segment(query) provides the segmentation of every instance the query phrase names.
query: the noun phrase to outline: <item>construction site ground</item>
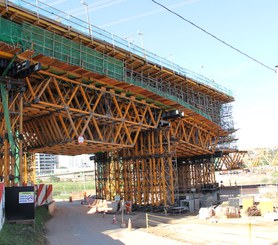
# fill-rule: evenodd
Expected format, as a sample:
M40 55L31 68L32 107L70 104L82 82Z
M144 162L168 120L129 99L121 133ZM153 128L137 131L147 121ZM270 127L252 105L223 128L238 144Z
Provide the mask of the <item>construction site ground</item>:
M161 215L161 218L156 218L157 226L146 229L146 214L142 212L136 212L122 216L121 212L116 214L116 223L113 222L113 214L91 213L89 205L81 205L80 200L71 202L65 201L55 202L56 210L52 219L47 223L46 232L46 237L49 245L69 244L78 244L82 245L97 244L158 244L162 245L175 244L267 244L271 245L278 244L278 221L272 221L266 220L262 217L246 217L231 219L223 217L215 219L200 220L197 213L189 214L188 213L182 214L168 215L166 222L163 214L154 214ZM122 218L127 227L122 228ZM132 225L128 226L129 219Z

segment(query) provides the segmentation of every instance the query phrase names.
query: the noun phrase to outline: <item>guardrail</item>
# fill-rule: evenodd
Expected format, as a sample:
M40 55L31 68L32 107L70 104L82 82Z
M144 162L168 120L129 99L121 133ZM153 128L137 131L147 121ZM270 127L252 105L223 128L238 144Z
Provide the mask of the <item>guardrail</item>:
M5 0L8 7L10 3L21 8L25 8L27 11L32 12L38 17L42 16L45 18L49 18L62 24L70 27L78 32L80 32L94 39L107 42L113 45L126 50L137 55L146 59L149 63L153 63L166 68L174 71L176 74L187 77L195 81L200 84L211 87L230 96L233 96L232 91L216 83L212 80L207 78L204 76L182 67L170 61L144 49L125 39L119 37L87 22L73 16L38 0L10 0L12 1Z

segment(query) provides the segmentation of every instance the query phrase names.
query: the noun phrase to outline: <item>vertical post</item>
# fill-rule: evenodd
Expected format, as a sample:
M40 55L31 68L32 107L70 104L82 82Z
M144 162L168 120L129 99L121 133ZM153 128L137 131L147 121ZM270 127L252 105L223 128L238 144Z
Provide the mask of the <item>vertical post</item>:
M149 185L146 185L146 188L149 188L145 191L151 196L151 204L153 205L155 204L154 201L155 200L154 195L156 185L155 180L155 173L154 175L155 169L155 159L151 158L149 160L149 174L147 173L149 177ZM154 154L154 152L152 152L152 145L154 137L154 135L153 137L154 132L149 133L148 132L147 135L148 141L146 142L148 146L148 154ZM142 139L143 141L143 138Z
M177 174L176 165L174 170L173 164L173 151L171 152L170 139L170 132L169 130L165 130L163 133L165 134L165 139L167 144L165 145L166 149L165 150L165 154L170 152L172 153L172 154L167 156L165 160L168 168L168 172L167 174L170 178L167 184L168 184L170 188L169 192L171 193L166 193L168 197L169 194L170 195L169 199L171 200L171 204L174 204L175 200L175 192L176 188L178 190L177 186L175 185L177 180L175 174Z
M38 4L38 0L36 0L36 6L37 18L39 18Z
M28 181L27 172L27 155L25 152L24 157L24 183L28 184L27 183Z
M4 139L4 167L5 165L4 172L5 186L8 187L10 186L9 175L10 171L8 170L10 170L9 157L8 140L6 131L5 130Z
M32 153L31 162L32 160L33 172L33 184L35 184L36 180L36 160L35 155L36 154Z
M21 92L20 96L19 113L20 114L19 121L19 184L22 184L23 180L23 138L22 134L23 130L23 95Z
M146 58L146 52L144 48L143 37L142 38L143 34L139 31L137 32L140 38L141 46L143 53L145 60Z
M163 201L164 206L167 205L167 195L166 184L165 167L165 162L163 156L160 157L161 164L161 168L162 172L161 175L162 181ZM161 128L159 131L159 152L162 155L166 153L163 150L163 133Z
M112 43L113 49L115 49L115 44L114 40L115 42L114 38L114 34L112 33L111 32L111 37L112 41L111 39Z
M10 169L10 162L9 147L10 147L12 159L15 155L16 149L14 140L13 135L10 117L9 110L9 94L5 85L4 86L4 82L0 81L0 88L2 103L4 113L5 127L5 135L4 150L4 154L5 174L5 182L6 186L10 186L9 174L11 173L14 174L13 169L13 168ZM15 54L12 59L7 66L1 76L5 76L9 73L8 72L16 58ZM12 166L11 167L13 167L14 162L11 162Z
M8 0L2 0L1 2L0 0L0 5L3 6L7 7L6 8L6 10L7 12Z
M88 9L88 5L85 1L81 1L81 4L83 4L85 8L86 15L89 29L89 34L92 40L92 30L89 16Z
M122 212L122 220L121 225L124 229L125 226L124 219L124 208L125 206L124 197L123 195L122 204L122 208L121 206Z
M149 226L148 223L148 213L146 213L146 223L147 233L148 231Z
M123 170L124 186L124 194L122 195L127 196L128 186L129 188L128 183L128 177L127 175L128 169L127 170L128 165L128 160L127 159L123 160Z
M13 177L10 181L11 186L14 186L15 184L15 159L16 158L12 157L11 156L10 163L11 161L10 172Z
M252 245L252 226L250 222L248 226L249 230L249 245Z

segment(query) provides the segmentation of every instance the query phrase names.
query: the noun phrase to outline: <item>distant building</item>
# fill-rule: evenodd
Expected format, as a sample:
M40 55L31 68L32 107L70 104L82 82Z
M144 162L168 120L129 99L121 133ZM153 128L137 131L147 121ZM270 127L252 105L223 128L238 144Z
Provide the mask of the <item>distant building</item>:
M55 170L58 166L59 161L58 160L58 156L56 155L47 154L37 153L35 157L36 159L36 174L39 175L54 173Z
M91 155L83 154L84 155L70 156L65 156L59 155L59 168L66 168L70 171L77 170L75 169L92 168L94 165L94 161L92 161L89 159L92 154Z

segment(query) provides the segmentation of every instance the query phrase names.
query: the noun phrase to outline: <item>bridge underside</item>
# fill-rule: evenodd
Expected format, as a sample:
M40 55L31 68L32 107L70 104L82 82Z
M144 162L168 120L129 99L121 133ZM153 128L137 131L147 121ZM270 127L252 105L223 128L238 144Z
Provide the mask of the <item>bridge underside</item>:
M155 105L129 96L125 92L117 93L113 90L105 87L98 88L93 84L85 83L54 74L49 71L39 71L20 81L12 79L3 79L8 96L9 112L13 133L18 149L13 157L10 152L11 147L7 135L8 130L3 116L1 118L1 157L0 161L1 171L0 175L4 177L6 185L14 185L18 175L20 183L33 181L30 172L34 171L34 164L31 160L26 164L28 155L32 153L66 154L64 155L96 154L96 187L98 198L112 199L117 195L123 196L134 203L141 205L175 204L180 194L195 188L202 189L206 184L215 184L213 164L210 158L204 162L179 162L179 157L189 157L201 155L213 155L217 144L219 135L217 131L210 130L208 126L189 117L168 118L167 123L161 124L163 110ZM85 138L83 143L78 142L78 136ZM3 102L0 108L4 115Z
M230 133L220 125L221 113L221 105L233 101L230 97L192 81L160 68L152 64L143 64L139 58L131 61L128 55L115 50L110 55L100 56L100 52L108 51L112 48L100 45L95 41L90 48L84 46L88 52L95 52L92 59L84 60L70 54L57 56L56 49L45 43L43 48L39 46L42 41L34 32L46 20L36 22L31 14L23 14L17 9L10 8L2 13L8 18L24 23L18 26L1 18L0 25L11 25L8 29L1 28L0 39L1 102L0 107L0 173L7 186L34 181L31 176L34 166L30 156L35 153L44 153L66 155L95 154L97 197L112 199L117 195L124 196L126 200L130 200L139 205L172 205L178 200L179 196L194 188L199 191L215 184L214 173L214 155L219 140ZM6 73L10 65L19 64L27 59L31 64L40 64L42 68L21 76ZM180 97L168 96L165 88L172 87L171 82L175 85ZM54 35L45 32L44 41L47 37L53 41ZM159 78L153 87L154 79L146 80L151 75ZM172 110L178 110L183 113L171 115ZM97 70L99 64L94 66L101 58L101 70ZM11 11L17 12L17 15L12 15ZM87 38L80 38L86 43ZM119 59L126 59L123 64ZM140 79L138 80L138 71L140 71ZM145 85L146 81L153 86ZM14 43L16 35L18 42ZM11 33L4 33L14 29Z

